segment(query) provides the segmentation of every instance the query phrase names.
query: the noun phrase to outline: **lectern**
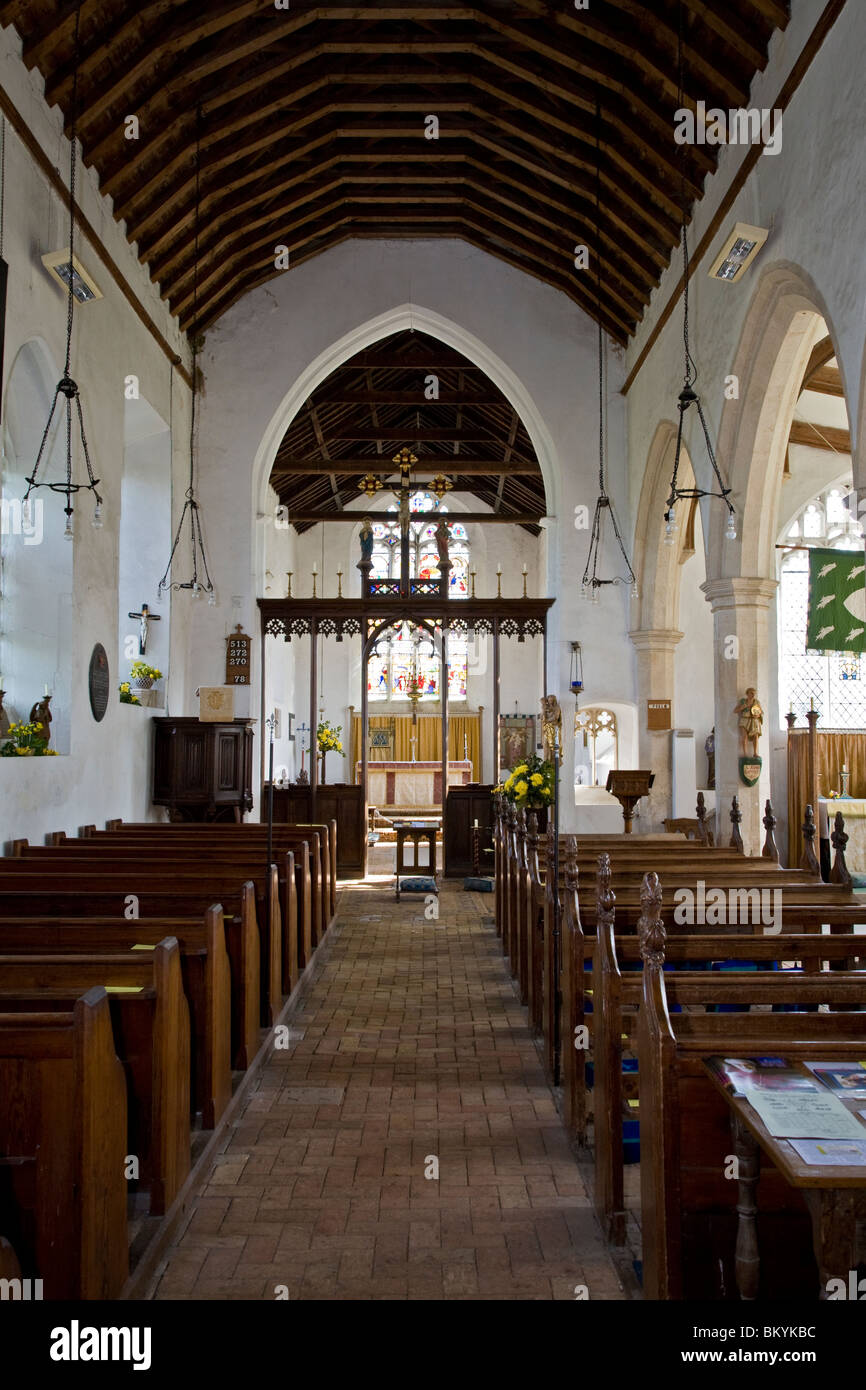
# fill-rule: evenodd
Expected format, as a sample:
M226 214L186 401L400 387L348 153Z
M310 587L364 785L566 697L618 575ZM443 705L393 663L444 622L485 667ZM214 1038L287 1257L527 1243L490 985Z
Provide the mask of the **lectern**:
M631 834L634 809L638 801L649 793L654 781L654 774L648 771L638 770L612 770L607 777L606 790L617 798L623 807L624 829L626 834Z

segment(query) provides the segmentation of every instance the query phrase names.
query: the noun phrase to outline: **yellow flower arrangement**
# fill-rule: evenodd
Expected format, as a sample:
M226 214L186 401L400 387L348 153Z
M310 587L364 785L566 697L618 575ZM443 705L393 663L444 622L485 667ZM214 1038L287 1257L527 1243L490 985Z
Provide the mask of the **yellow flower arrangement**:
M343 745L339 736L342 731L342 726L332 726L328 720L319 723L317 730L317 748L320 753L326 753L332 751L343 754Z
M549 804L553 798L553 782L554 772L552 764L534 755L515 767L508 777L494 789L519 808L538 809Z
M57 756L56 750L48 748L48 739L44 736L43 724L39 723L18 721L11 724L8 731L8 740L0 748L0 756Z

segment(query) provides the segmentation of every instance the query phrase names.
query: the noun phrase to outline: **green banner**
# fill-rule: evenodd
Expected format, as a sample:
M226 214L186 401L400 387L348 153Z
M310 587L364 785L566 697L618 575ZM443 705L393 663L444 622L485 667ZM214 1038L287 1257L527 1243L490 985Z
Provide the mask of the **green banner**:
M863 652L866 648L866 566L863 550L849 551L834 549L811 548L809 552L809 603L806 646L809 650Z

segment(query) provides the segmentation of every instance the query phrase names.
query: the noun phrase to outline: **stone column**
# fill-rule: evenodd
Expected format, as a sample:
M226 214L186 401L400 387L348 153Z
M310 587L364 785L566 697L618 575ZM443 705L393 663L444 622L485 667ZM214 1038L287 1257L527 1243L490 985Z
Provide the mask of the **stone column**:
M701 587L711 606L714 620L715 756L717 812L716 843L727 847L732 829L729 817L732 797L737 794L743 818L740 827L746 854L760 855L762 840L761 816L764 799L770 796L771 742L768 720L770 703L769 608L777 589L777 580L753 577L731 577L706 581ZM740 734L735 707L748 688L753 686L765 713L763 733L757 749L764 764L759 782L751 789L743 784L739 776Z
M639 741L639 767L654 772L655 778L650 795L639 803L640 818L635 828L636 833L662 832L663 820L671 815L672 775L671 762L671 739L669 731L651 731L647 729L647 700L668 699L672 702L672 724L675 724L674 689L675 650L683 636L682 632L670 629L643 629L630 632L629 636L637 652L637 674Z

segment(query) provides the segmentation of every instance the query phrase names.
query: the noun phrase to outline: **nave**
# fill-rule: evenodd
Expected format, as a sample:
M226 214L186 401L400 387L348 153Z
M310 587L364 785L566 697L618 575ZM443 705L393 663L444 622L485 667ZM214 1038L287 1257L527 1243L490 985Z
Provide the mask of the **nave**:
M423 902L395 904L391 881L374 875L368 883L342 885L334 923L318 955L312 979L289 1017L289 1048L274 1051L198 1193L185 1228L172 1245L153 1293L157 1299L275 1299L320 1299L622 1299L628 1296L601 1233L542 1067L525 1009L517 999L495 934L491 897L443 881L438 921L425 920ZM439 1179L431 1177L431 1157L438 1159Z

